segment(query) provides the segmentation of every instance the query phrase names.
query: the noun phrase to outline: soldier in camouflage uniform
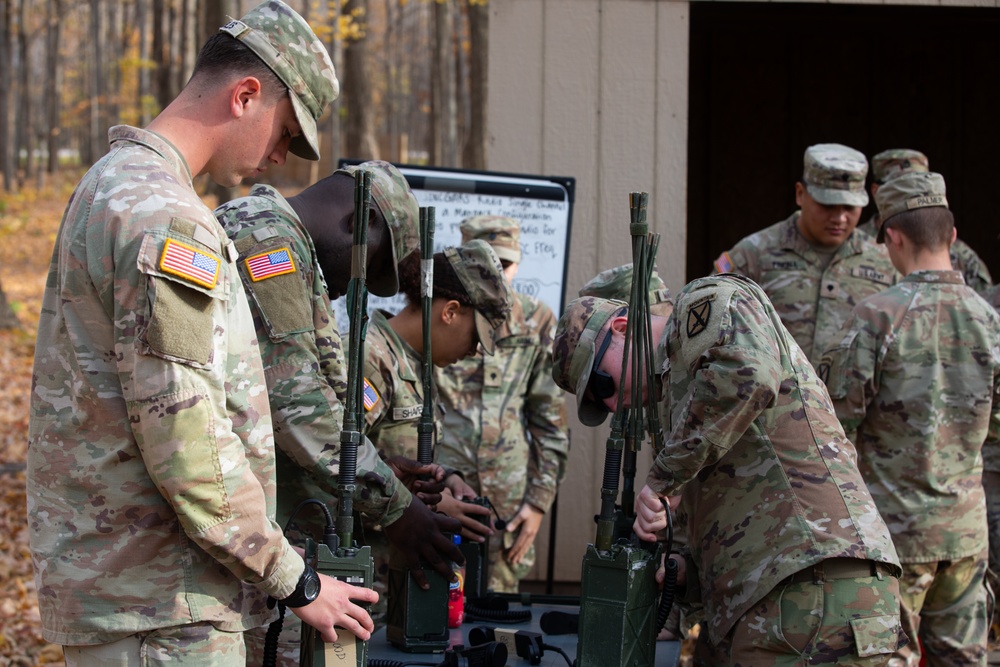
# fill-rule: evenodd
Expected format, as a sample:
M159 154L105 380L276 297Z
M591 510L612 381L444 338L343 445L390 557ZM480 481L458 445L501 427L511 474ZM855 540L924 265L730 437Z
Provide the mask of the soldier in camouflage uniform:
M488 497L501 517L510 517L502 539L490 540L488 588L500 592L518 592L518 582L529 572L535 560L534 540L545 513L549 510L564 474L569 447L563 394L553 382L551 371L551 345L557 319L547 304L528 295L514 292L513 309L505 325L497 333L494 355L481 353L436 370L435 379L444 410L441 438L435 451L435 461L460 469L478 495ZM481 215L464 220L460 226L463 244L478 238L490 244L500 260L508 282L513 282L521 257L519 222L506 216Z
M948 248L955 235L952 213L948 211L943 178L938 174L912 172L888 181L875 194L882 224L877 239L884 240L894 264L904 277L898 285L858 303L840 344L825 355L818 368L827 381L837 414L859 453L861 471L892 534L903 568L900 587L904 629L913 640L919 636L926 654L926 665L986 665L988 595L983 583L987 564L987 518L982 481L984 441L1000 437L1000 317L952 268ZM920 662L920 645L915 641L897 653L894 664L916 667Z
M578 293L579 297L589 296L628 302L630 298L634 264L630 263L602 271L583 286ZM657 640L673 640L681 636L687 637L687 633L697 622L699 614L696 610L688 609L682 610L680 605L673 605ZM673 312L673 302L668 289L654 268L650 276L649 285L650 314L666 318ZM687 520L686 513L683 508L678 507L674 519L674 543L679 549L687 544L686 532ZM658 452L653 452L654 458Z
M589 296L607 299L615 299L627 302L630 298L633 270L632 262L602 271L583 286L578 293L579 297ZM670 296L670 292L654 268L650 275L649 286L649 308L651 314L663 317L669 317L673 309L673 301Z
M272 186L256 185L247 196L218 207L215 212L240 254L238 265L254 317L274 423L278 477L278 522L284 525L300 502L311 497L323 500L331 508L336 506L341 434L347 387L346 361L331 301L345 292L350 278L354 204L354 172L362 168L372 173L372 208L368 236L369 290L379 296L393 296L398 288L397 263L417 249L417 203L402 174L389 163L375 161L337 171L287 201ZM354 506L381 527L390 541L410 557L419 581L418 557L437 563L440 574L451 577L451 563L461 553L442 532L459 530L456 522L431 511L409 492L386 463L402 468L408 478L435 472L403 458L383 462L367 438L359 448ZM279 665L298 665L301 626L294 617L284 621L279 642ZM304 533L318 540L323 535L322 514L312 509L295 518L296 527L285 534L301 545ZM248 654L260 660L267 627L248 632Z
M375 594L320 575L318 597L310 603L316 576L291 547L275 522L275 467L271 417L252 318L236 268L237 251L192 186L192 177L206 173L229 187L284 160L287 151L316 160L316 122L338 87L327 51L302 18L281 2L270 0L223 27L202 49L194 74L182 92L145 130L117 125L109 130L110 152L88 171L72 196L55 243L37 336L29 434L27 501L28 524L44 637L64 646L67 665L141 664L242 665L245 661L243 631L271 621L268 596L282 600L332 641L335 624L367 638L373 625L366 612L350 600L373 602Z
M383 457L417 458L418 427L423 405L423 343L420 270L416 255L400 264L401 291L406 294L407 304L402 311L388 319L380 310L372 313L366 340L366 358L364 387L367 435ZM442 368L475 353L480 345L488 355L494 353L496 330L505 322L511 310L513 297L495 253L484 241L473 241L460 247L451 247L433 255L433 299L431 320L432 364ZM447 474L445 493L437 508L461 521L463 539L478 539L493 533L475 517L489 513L487 508L460 500L477 494L458 474ZM388 544L375 524L365 522L367 542L371 545L376 568L376 590L384 591L388 569ZM373 612L373 617L379 618L388 604L384 598ZM440 436L440 415L435 415L437 429Z
M912 172L923 173L929 171L929 161L923 153L910 149L890 149L876 154L871 161L873 180L870 186L872 197L876 195L878 188L887 181L901 174ZM983 296L992 286L992 278L986 265L972 248L957 237L949 250L953 268L963 274L966 284ZM877 210L868 221L859 225L859 229L875 238L879 228L879 216Z
M890 537L858 472L855 450L837 421L824 386L759 286L742 277L730 275L697 279L680 291L670 318L651 317L662 389L660 419L670 430L637 501L635 531L641 539L652 539L667 526L661 498L674 507L682 500L689 513L690 554L670 556L678 562L681 599L703 601L706 619L696 647L695 664L707 667L823 664L884 665L902 637L897 600L899 565ZM587 425L600 423L617 402L628 307L621 302L585 297L571 303L559 324L554 348L555 380L566 390L576 393L579 417ZM608 391L593 381L597 370L609 374L614 384Z
M732 250L722 253L713 266L717 273L735 272L751 278L764 289L785 325L813 364L832 345L855 303L895 283L895 272L884 250L876 245L868 235L855 232L862 208L869 202L864 183L868 164L863 154L840 144L818 144L805 150L803 178L795 184L796 202L801 209L787 219L741 240Z

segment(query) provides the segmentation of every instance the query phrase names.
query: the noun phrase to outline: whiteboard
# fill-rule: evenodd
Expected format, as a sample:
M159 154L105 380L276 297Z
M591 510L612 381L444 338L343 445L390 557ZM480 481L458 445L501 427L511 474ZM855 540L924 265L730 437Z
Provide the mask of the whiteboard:
M406 165L395 165L406 178L420 207L435 206L434 248L437 253L446 247L461 245L460 223L466 218L486 214L507 216L520 221L522 259L512 286L517 291L537 298L547 304L558 317L562 312L575 182L573 177L545 177L507 173L430 168ZM405 306L405 297L401 295L386 298L369 295L369 310L380 309L395 313ZM345 296L333 302L340 331L345 334L349 329ZM356 160L341 160L341 166L361 162Z

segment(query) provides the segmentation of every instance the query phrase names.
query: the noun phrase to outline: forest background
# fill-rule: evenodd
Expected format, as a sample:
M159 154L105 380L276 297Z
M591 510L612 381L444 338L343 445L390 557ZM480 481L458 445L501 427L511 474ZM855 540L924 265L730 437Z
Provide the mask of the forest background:
M107 151L107 129L116 124L145 125L172 99L188 80L201 44L222 25L258 4L257 0L0 0L0 667L62 663L62 650L42 640L25 521L24 469L33 350L46 273L60 218L74 186L85 169ZM307 162L291 156L284 168L267 171L267 181L289 195L331 171L341 157L476 169L486 168L486 63L489 7L486 0L285 0L309 21L317 35L328 45L341 85L341 94L320 122L321 161ZM203 177L195 183L209 207L244 193L250 184L222 190Z

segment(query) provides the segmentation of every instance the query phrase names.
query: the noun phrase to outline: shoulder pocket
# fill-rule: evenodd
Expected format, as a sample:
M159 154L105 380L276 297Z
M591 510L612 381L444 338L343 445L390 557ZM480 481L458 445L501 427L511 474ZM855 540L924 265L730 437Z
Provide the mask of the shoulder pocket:
M216 249L212 249L195 237L176 233L172 227L169 233L148 232L143 239L138 258L139 270L148 276L148 316L144 331L138 336L152 353L165 358L204 366L212 361L214 330L213 312L217 302L228 302L230 293L227 262Z
M312 302L312 286L308 281L312 267L303 265L292 251L290 239L277 237L262 243L256 243L244 248L237 244L240 251L239 270L245 287L260 313L270 339L276 341L291 335L316 330Z

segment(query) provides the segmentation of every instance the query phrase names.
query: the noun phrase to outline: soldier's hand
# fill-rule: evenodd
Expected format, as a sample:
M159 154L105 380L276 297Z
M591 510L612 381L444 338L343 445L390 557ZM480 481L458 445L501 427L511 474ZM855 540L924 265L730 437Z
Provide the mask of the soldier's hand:
M670 559L676 562L677 568L676 586L683 586L686 581L686 561L684 557L676 553L669 554ZM661 557L661 564L655 576L657 582L662 588L665 578L665 569L664 565L666 554Z
M544 516L543 512L529 503L524 502L515 516L506 526L506 531L512 533L520 528L517 539L506 554L507 561L515 565L519 564L527 553L534 540Z
M449 490L454 498L459 500L475 498L479 494L469 485L465 481L459 474L450 474L444 480L445 488Z
M461 523L442 514L433 512L415 496L400 518L382 529L390 543L401 551L416 582L425 591L430 588L425 575L419 564L421 558L449 582L456 579L451 562L464 563L465 559L458 547L443 533L457 533L461 528Z
M636 514L636 519L633 526L633 530L640 539L651 542L658 541L657 533L667 527L667 519L665 510L658 494L646 484L637 495L635 504Z
M302 607L289 609L297 616L320 632L324 642L335 642L338 636L334 626L338 626L351 632L362 640L370 639L374 624L368 612L352 600L372 604L378 601L378 593L370 589L351 585L320 573L321 587L319 597L312 602Z
M403 456L393 456L384 460L395 475L412 493L419 493L426 504L433 505L440 501L440 494L444 487L443 481L445 473L444 469L439 464L423 464Z
M489 519L490 509L480 505L464 502L455 498L450 491L450 489L446 489L438 506L439 510L460 521L462 539L482 543L485 538L494 534L492 523ZM478 516L485 516L489 525L485 525ZM456 476L452 475L449 479Z

